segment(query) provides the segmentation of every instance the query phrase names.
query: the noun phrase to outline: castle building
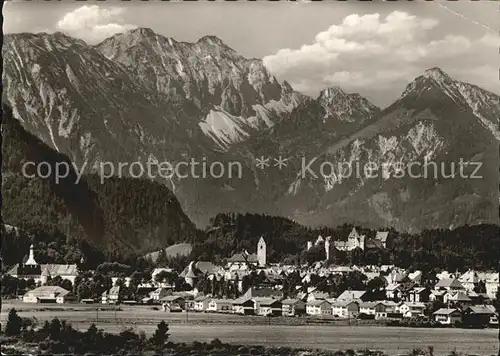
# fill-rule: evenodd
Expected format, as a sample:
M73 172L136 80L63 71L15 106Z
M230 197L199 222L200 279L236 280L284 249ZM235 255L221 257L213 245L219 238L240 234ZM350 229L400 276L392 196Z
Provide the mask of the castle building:
M307 250L310 250L314 246L324 243L326 259L329 260L332 246L336 249L342 251L351 251L360 248L361 250L376 249L376 248L380 249L389 248L389 232L377 232L377 233L374 239L367 239L365 235L359 234L355 227L353 228L348 236L347 241L332 241L331 235L324 238L320 235L315 242L309 241L307 243Z
M356 228L353 227L352 231L351 232L348 237L348 241L335 241L334 244L335 248L342 251L350 251L355 249L358 248L365 250L366 245L365 244L365 239L366 241L365 235L361 235L357 232Z

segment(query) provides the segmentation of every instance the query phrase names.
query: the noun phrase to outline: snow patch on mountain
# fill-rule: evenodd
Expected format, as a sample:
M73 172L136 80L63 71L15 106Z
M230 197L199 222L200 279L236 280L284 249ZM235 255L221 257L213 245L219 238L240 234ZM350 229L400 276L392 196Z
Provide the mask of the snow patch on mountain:
M60 118L58 130L58 135L61 137L68 138L72 131L74 125L79 119L78 113L77 109L73 109L71 112L70 116L68 116L62 105L58 105L57 108L58 109Z
M382 156L385 156L387 152L393 151L397 146L398 145L398 141L397 137L393 136L387 138L379 134L378 139L378 149L379 149Z
M406 137L418 156L425 152L425 156L430 158L432 156L441 148L442 148L444 144L438 134L433 124L424 124L424 122L420 121L413 127L409 131Z
M76 90L80 92L80 82L75 74L69 64L66 64L66 66L65 71L70 83L74 86Z
M199 125L204 134L210 137L223 149L227 149L232 144L240 141L249 136L249 133L242 128L245 126L245 120L239 117L233 116L222 110L211 110L204 120L199 123Z

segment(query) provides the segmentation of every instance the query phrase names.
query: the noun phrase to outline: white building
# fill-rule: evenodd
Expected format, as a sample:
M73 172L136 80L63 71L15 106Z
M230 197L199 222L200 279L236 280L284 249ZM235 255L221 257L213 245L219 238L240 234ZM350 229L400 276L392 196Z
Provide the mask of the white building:
M332 315L337 316L343 318L352 318L356 317L359 313L359 303L353 300L349 301L344 301L340 300L342 301L336 301L332 303Z
M71 294L71 292L61 287L57 286L42 286L33 290L26 292L23 297L23 302L28 303L64 303L70 301L74 301L75 299Z
M208 309L208 305L210 301L210 298L207 296L199 296L194 299L194 310L197 311L205 311Z
M388 307L381 301L376 301L372 302L364 302L359 305L359 312L360 314L371 315L376 315L377 312L383 312L387 311Z
M121 300L121 290L120 286L114 286L108 291L103 292L101 296L101 303L104 304L119 304Z
M389 232L385 231L379 231L376 233L375 240L381 241L379 242L382 244L383 248L388 248L388 242Z
M327 315L331 315L332 313L332 308L331 303L325 300L312 300L306 304L306 314L316 316Z
M489 274L485 280L486 292L489 298L492 299L496 299L496 295L499 288L499 274L495 272L490 274Z
M164 297L168 296L171 293L169 289L160 287L155 290L150 292L149 295L149 297L153 300L158 301Z
M458 280L467 291L473 291L478 284L479 282L479 278L477 273L473 270L469 270L459 277Z
M450 325L456 323L454 322L459 322L462 320L462 316L460 311L456 309L442 308L433 313L434 320L439 323L441 324Z
M417 317L421 317L425 315L426 304L419 302L414 303L410 302L405 302L403 303L402 303L398 306L397 311L407 318Z
M210 300L207 307L207 311L211 312L228 313L232 311L233 302L231 300L223 299L210 299Z

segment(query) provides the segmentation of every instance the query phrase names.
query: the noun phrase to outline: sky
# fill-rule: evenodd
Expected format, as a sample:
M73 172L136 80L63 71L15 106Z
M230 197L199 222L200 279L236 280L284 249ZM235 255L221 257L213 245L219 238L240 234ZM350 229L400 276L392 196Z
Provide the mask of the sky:
M63 0L47 2L10 1L3 4L4 33L60 31L93 45L114 34L138 27L147 27L159 34L181 41L193 42L205 35L215 35L246 58L261 58L268 69L280 80L287 80L295 90L314 96L327 87L338 86L348 92L358 92L382 108L397 99L409 82L431 67L440 67L453 78L472 83L499 94L499 57L499 3L494 1L463 1L363 2L356 1L334 2L195 2L148 2L96 1L76 2Z

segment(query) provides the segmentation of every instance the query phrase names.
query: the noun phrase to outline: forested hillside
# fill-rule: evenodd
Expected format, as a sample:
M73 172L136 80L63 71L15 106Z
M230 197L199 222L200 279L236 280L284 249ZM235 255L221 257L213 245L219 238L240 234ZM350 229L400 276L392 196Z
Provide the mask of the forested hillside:
M25 177L22 173L22 167L25 162L31 161L36 163L47 162L54 173L57 161L71 163L68 157L50 148L37 138L23 129L22 125L14 118L10 109L5 106L2 121L3 154L2 159L3 168L2 185L2 218L4 223L18 228L39 240L59 240L58 236L65 236L72 241L83 239L106 252L121 253L126 254L148 252L176 242L192 241L198 237L200 233L183 212L176 198L167 187L152 181L127 178L106 179L101 185L100 177L93 175L85 176L77 183L77 173L72 169L67 177L57 182L53 173L46 179ZM35 174L36 170L31 166L26 170L29 175ZM8 255L9 251L2 247L2 255Z
M479 269L495 269L498 261L498 252L496 247L500 245L498 225L483 224L473 226L465 225L452 230L448 229L437 229L425 230L417 234L401 233L391 228L385 229L389 234L390 247L386 249L373 248L363 251L359 249L347 252L331 250L330 263L346 265L370 265L393 264L407 268L428 271L438 268L450 270ZM267 256L270 263L284 262L289 263L309 263L325 260L324 245L317 246L306 252L307 241L315 242L319 235L332 237L332 240L346 240L354 225L346 224L333 228L311 229L285 218L254 214L220 214L211 220L211 224L207 229L207 239L194 245L191 258L217 261L246 250L250 253L256 252L257 242L262 235L267 243ZM367 239L374 239L378 231L357 227L358 233L365 235Z

